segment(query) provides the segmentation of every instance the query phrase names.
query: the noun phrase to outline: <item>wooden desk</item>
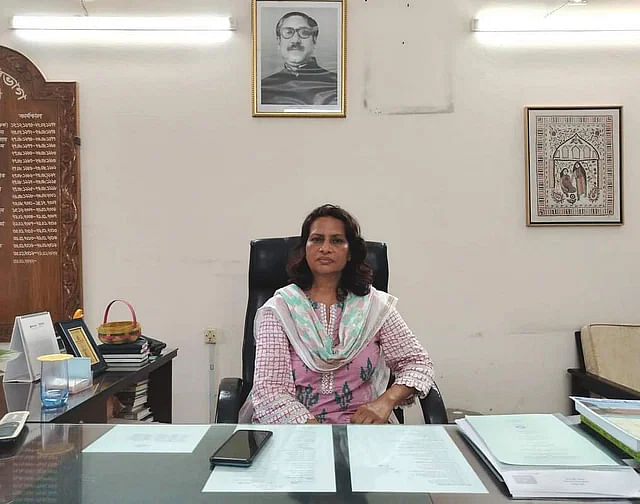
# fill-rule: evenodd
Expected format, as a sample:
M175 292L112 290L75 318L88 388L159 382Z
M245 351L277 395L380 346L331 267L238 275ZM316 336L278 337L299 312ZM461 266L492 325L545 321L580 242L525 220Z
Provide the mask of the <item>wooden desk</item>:
M157 422L172 423L172 359L177 356L178 348L164 350L158 358L138 370L129 372L113 372L107 371L96 377L92 388L69 396L68 404L62 408L49 410L41 408L39 382L31 383L2 383L0 390L0 417L9 411L30 410L29 422L76 423L107 423L107 401L110 396L145 378L149 378L148 401Z

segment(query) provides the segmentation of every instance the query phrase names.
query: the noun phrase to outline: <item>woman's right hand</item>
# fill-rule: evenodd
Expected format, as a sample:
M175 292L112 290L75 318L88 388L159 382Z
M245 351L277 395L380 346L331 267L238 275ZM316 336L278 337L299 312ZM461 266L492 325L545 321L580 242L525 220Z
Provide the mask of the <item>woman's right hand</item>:
M377 399L369 403L365 403L359 407L351 418L351 423L356 424L386 424L392 412L394 405L394 401L388 398L383 395Z

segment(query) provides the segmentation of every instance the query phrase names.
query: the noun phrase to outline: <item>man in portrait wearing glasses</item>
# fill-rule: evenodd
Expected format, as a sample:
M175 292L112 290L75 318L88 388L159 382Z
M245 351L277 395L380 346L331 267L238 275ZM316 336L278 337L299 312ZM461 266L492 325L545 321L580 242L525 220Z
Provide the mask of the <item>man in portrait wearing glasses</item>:
M319 66L314 55L319 32L318 23L312 18L303 12L289 12L280 18L276 26L275 32L279 50L284 62L284 68L277 72L261 80L261 104L300 105L328 105L337 103L337 74Z

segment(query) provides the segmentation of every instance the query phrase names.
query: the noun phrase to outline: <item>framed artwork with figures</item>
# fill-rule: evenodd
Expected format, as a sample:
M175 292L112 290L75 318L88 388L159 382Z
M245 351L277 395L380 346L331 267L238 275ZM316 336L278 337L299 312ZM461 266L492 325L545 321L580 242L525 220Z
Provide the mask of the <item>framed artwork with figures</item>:
M346 0L252 0L252 35L253 57L252 100L253 116L318 117L346 117L345 82L346 36Z
M550 107L525 107L527 226L560 225L623 225L622 134L622 106L612 106Z

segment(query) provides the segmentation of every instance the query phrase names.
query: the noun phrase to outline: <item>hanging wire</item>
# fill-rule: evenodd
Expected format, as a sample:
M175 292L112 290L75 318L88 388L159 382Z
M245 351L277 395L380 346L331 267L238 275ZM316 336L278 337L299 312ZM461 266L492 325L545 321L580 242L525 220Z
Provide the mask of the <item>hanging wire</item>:
M556 12L570 4L577 5L587 5L587 0L567 0L567 1L558 7L552 10L545 15L544 18L546 18L550 16Z
M565 3L547 13L544 17L545 18L549 17L550 16L561 9L567 6L570 2L567 0ZM83 2L84 2L84 0L80 0Z
M80 0L80 2L84 12L84 15L88 17L89 15L87 8L85 4L85 0Z

